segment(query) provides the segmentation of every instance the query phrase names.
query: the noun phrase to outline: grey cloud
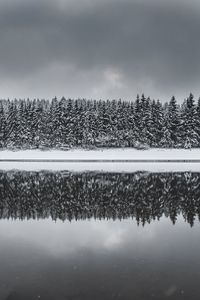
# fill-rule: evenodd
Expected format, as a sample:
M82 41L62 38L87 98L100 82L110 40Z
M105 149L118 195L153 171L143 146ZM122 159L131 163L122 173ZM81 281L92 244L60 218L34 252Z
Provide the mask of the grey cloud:
M64 93L68 96L92 96L99 91L99 97L129 97L143 91L153 96L166 98L173 94L181 97L185 93L192 91L200 94L197 83L200 79L200 40L198 36L200 25L200 6L197 1L191 1L189 7L186 1L130 0L114 0L102 1L98 0L66 1L29 0L7 1L3 0L0 5L0 80L7 83L2 86L2 91L6 95L6 86L20 84L20 88L14 89L18 94L30 91L30 96L34 85L34 93L39 93L45 96L45 89L47 96L54 92Z

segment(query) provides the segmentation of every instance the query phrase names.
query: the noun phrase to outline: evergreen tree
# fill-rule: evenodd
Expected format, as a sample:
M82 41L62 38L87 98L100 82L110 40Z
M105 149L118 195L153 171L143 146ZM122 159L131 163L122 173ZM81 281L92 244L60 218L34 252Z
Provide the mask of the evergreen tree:
M176 100L174 96L173 96L170 101L168 106L168 110L166 114L166 121L165 123L166 129L169 133L170 137L170 142L169 147L175 147L179 146L180 140L180 120L178 108Z
M183 106L182 111L181 119L182 131L182 144L184 148L186 148L197 147L199 139L197 127L197 111L196 106L194 100L194 96L190 93L189 97L186 100Z
M17 110L17 106L16 101L13 101L9 102L7 119L6 122L6 130L7 132L6 136L7 142L6 141L7 147L12 148L17 146L18 137L19 131L18 132L18 127Z
M4 109L3 104L2 100L1 102L0 100L0 148L2 148L6 147L6 118Z
M200 145L200 97L199 97L196 109L196 131L198 135L198 148Z
M148 147L183 147L188 148L200 146L200 98L196 106L192 93L181 106L177 105L175 97L172 97L169 103L162 105L160 101L153 101L142 94L141 99L138 94L135 102L127 102L120 100L105 101L101 100L97 101L93 100L79 99L66 99L63 97L60 101L56 98L50 101L36 99L18 100L0 100L0 148L7 147L12 149L21 148L25 149L40 148L57 148L61 149L71 147L135 147L139 148Z

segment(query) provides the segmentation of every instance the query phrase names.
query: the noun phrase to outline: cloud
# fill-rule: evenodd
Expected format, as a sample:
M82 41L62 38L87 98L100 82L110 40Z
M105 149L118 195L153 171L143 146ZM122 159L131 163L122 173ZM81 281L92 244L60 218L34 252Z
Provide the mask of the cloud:
M0 89L3 97L34 96L52 97L55 95L76 96L103 98L111 97L131 99L138 93L144 92L157 98L167 99L173 94L182 97L192 91L200 94L198 84L200 77L200 42L198 35L200 24L200 13L198 1L194 0L189 3L182 0L169 1L157 0L92 0L73 1L29 0L2 0L0 4Z

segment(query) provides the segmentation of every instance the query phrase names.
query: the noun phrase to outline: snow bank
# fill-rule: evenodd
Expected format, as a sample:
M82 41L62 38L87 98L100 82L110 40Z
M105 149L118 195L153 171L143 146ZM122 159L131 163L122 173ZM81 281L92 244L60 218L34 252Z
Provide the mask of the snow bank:
M172 162L164 163L161 162L157 163L148 162L144 163L137 163L133 162L129 163L125 162L114 162L116 163L110 162L83 162L79 163L71 162L19 162L20 161L11 162L7 161L7 162L2 161L0 164L0 170L6 170L4 171L13 170L36 171L46 170L51 171L59 171L80 172L84 172L88 171L93 172L117 172L121 173L122 172L131 173L139 171L152 172L200 172L200 163L176 163Z
M200 149L184 150L186 149L162 149L138 150L129 148L127 149L114 149L92 150L86 150L52 151L29 150L25 151L0 151L0 170L11 170L11 169L36 171L43 170L55 170L53 171L65 170L77 172L90 171L115 172L134 172L138 171L159 172L183 172L185 171L200 172Z
M59 151L55 150L49 151L31 150L23 151L0 151L0 160L6 160L11 161L15 160L28 161L77 161L114 161L151 161L200 161L200 149L161 149L138 150L131 148L127 148L125 149L112 149L90 150L83 150L79 149L66 151Z

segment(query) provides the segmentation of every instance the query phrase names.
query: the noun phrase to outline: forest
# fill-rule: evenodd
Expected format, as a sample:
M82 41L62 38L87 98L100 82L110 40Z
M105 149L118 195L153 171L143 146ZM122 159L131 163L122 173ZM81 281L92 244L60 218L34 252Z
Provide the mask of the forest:
M200 173L194 173L190 172L182 173L149 173L145 172L125 173L109 173L97 172L75 173L66 171L58 172L42 171L38 172L22 171L0 171L0 219L42 219L51 217L54 220L71 220L89 219L93 218L98 219L116 219L120 220L128 218L132 218L136 220L138 224L144 225L155 220L159 220L162 216L169 217L174 225L180 213L188 223L193 226L196 219L200 219Z
M177 103L175 97L172 97L170 101L165 103L147 98L143 95L137 96L135 101L110 100L104 101L105 100L67 99L63 98L59 100L55 98L51 100L30 99L0 100L0 149L56 149L83 148L114 147L134 147L140 149L148 149L149 147L170 148L189 148L200 147L200 99L196 101L191 93L181 104Z

